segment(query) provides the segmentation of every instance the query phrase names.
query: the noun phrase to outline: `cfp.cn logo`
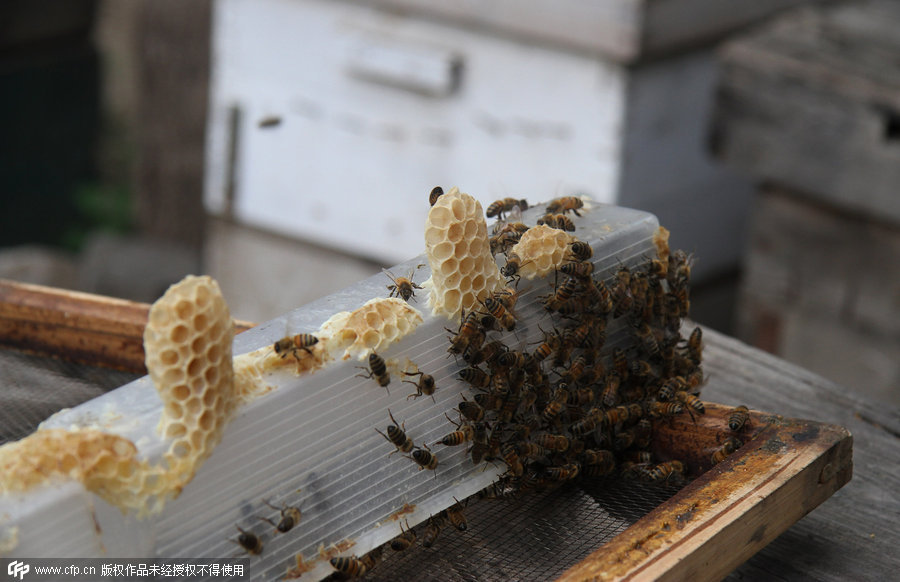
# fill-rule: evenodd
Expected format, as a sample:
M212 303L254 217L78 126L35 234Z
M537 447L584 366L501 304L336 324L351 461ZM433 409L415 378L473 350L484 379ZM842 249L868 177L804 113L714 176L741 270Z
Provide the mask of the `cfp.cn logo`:
M25 577L23 576L30 571L30 566L21 562L15 560L8 564L7 573L12 577L21 580Z

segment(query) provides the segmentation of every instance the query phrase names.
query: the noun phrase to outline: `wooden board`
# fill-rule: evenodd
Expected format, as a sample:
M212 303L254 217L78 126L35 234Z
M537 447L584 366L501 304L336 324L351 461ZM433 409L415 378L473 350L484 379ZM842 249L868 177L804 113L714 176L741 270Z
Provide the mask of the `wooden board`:
M721 52L723 65L713 124L712 146L721 160L752 175L758 179L783 184L841 208L900 224L900 204L896 195L900 174L900 71L894 64L900 43L896 31L900 23L900 7L894 1L848 3L829 10L805 10L780 19L764 29L728 43Z
M81 363L145 374L143 343L143 331L146 324L150 306L146 304L96 295L4 280L0 280L0 346ZM244 331L255 324L235 321L236 332Z
M679 417L657 427L655 441L659 456L682 459L693 472L704 471L675 496L565 573L559 580L567 582L578 580L719 580L847 483L852 475L852 436L842 427L753 412L750 425L738 434L748 441L741 449L713 468L710 457L724 439L733 434L726 425L731 408L707 403L707 414L696 417L696 424L688 417Z

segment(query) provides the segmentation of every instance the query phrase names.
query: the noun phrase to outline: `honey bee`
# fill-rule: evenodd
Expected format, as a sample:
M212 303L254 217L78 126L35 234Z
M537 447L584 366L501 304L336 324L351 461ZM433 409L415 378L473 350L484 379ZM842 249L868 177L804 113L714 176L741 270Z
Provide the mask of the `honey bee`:
M410 299L415 299L414 289L422 289L422 287L415 283L412 279L416 270L424 265L420 264L412 270L408 276L396 278L390 271L382 270L394 283L386 287L390 292L389 297L399 297L408 303Z
M525 442L521 442L516 445L516 452L522 457L526 459L534 459L546 456L550 451L534 442Z
M581 467L576 463L568 463L561 466L548 467L545 474L548 479L552 481L564 481L573 479L578 476Z
M583 200L581 198L574 196L558 197L547 204L546 213L563 213L571 211L577 216L581 216L581 214L577 211L582 208L584 204Z
M546 433L538 436L534 441L535 443L544 448L553 451L560 452L564 452L570 447L570 439L562 435L558 435Z
M586 295L590 298L595 310L602 315L606 315L612 312L614 308L613 297L605 283L599 280L594 280L593 283L586 286Z
M386 364L384 359L372 350L368 357L368 374L358 374L357 377L371 378L375 378L379 386L387 388L390 382L390 375L387 369ZM360 369L366 370L366 368L358 367Z
M330 559L330 563L335 570L350 578L358 578L364 576L368 570L366 563L355 556L346 556L344 557L336 557Z
M599 449L586 449L581 456L583 463L583 468L586 475L590 477L596 477L606 475L612 473L615 468L615 456L611 451Z
M503 353L506 347L502 342L495 340L483 345L480 349L473 350L469 345L463 353L463 358L470 366L475 366L483 362L487 362L489 366L493 364L498 357Z
M481 302L491 315L495 318L506 331L511 331L515 328L516 320L514 316L505 308L501 301L498 300L491 296Z
M605 418L605 414L603 410L599 408L591 408L584 418L570 425L568 429L572 435L578 437L586 434L595 429Z
M480 421L484 418L485 410L476 402L468 401L463 396L464 400L458 404L458 408L463 417L471 421L476 422Z
M456 503L445 510L445 514L452 525L459 531L467 531L467 521L463 512L462 504L454 497Z
M522 265L521 262L521 258L515 253L507 253L507 261L505 266L501 270L502 275L507 278L512 278L517 276L518 272Z
M568 384L573 384L579 380L584 374L585 369L587 368L587 357L583 354L579 354L572 362L562 376L562 380ZM578 402L575 404L587 404L587 401L582 402L582 395L579 395ZM594 399L594 392L588 388L591 394L589 401Z
M696 327L692 332L689 337L687 345L688 355L695 364L700 364L702 357L702 330L700 327Z
M439 515L437 516L431 516L426 527L422 537L422 546L426 548L431 548L439 535L441 527L443 524L443 518Z
M389 415L393 424L386 427L387 435L376 428L375 430L396 447L396 450L391 453L391 455L399 450L400 452L409 453L414 447L414 442L405 434L405 423L401 425L397 423L389 409Z
M517 391L513 392L511 391L504 400L504 402L501 408L498 412L498 420L504 424L509 423L518 409L522 399L521 393Z
M470 366L461 370L459 373L459 378L474 387L481 388L487 388L491 383L491 376L479 368Z
M616 281L611 291L614 305L613 316L620 317L631 310L634 304L634 300L630 290L631 274L629 269L623 265L618 270L615 277Z
M416 447L413 451L411 457L419 466L419 470L426 469L435 471L438 464L438 459L430 450L426 444L423 448Z
M544 340L538 348L531 353L531 359L538 363L542 362L548 358L558 349L561 342L557 333L550 333L544 332Z
M456 425L458 430L457 430L445 435L437 444L442 444L446 446L457 446L473 440L475 436L475 428L470 424Z
M711 459L712 464L717 464L722 461L728 456L740 448L743 444L739 439L732 437L728 437L724 442L722 446L712 454Z
M491 255L495 255L499 253L506 253L520 241L522 234L512 230L502 231L489 237L489 242Z
M660 279L664 279L667 277L668 265L668 260L653 259L648 262L648 274L650 277L652 286L654 279L657 283Z
M678 391L683 391L687 386L683 377L679 376L675 376L668 379L659 389L657 394L657 398L662 401L670 401Z
M269 115L260 119L257 123L259 128L271 128L280 126L282 122L282 117L275 115Z
M473 464L478 465L482 460L490 451L490 446L487 433L487 424L483 422L478 422L474 424L475 434L470 452Z
M668 265L667 276L667 280L671 288L676 289L685 288L690 278L691 268L691 259L683 250L676 250L670 255Z
M653 331L648 324L642 323L635 331L635 335L640 339L650 356L657 357L660 351L658 343Z
M402 376L419 376L419 380L416 382L405 380L402 382L416 385L417 393L408 395L407 399L412 398L416 398L423 395L427 395L431 396L434 402L435 381L432 375L420 371L414 373L402 372Z
M613 426L619 423L638 418L642 417L643 411L640 405L636 403L626 405L622 405L606 410L603 414L603 424L606 426Z
M545 408L542 413L542 417L546 422L550 422L558 416L566 405L569 398L569 391L565 385L560 385L553 391L552 399Z
M586 261L592 257L594 251L588 242L578 240L570 243L569 248L572 258L578 261Z
M302 515L300 509L297 507L283 505L280 509L272 505L267 500L262 500L265 504L273 509L279 510L281 518L277 524L268 518L260 517L262 520L266 521L275 527L277 531L284 533L288 532L294 527L299 524Z
M549 311L558 311L567 302L571 300L578 287L578 280L571 277L567 277L560 286L559 284L552 295L547 296L544 302L545 308Z
M652 481L651 472L653 467L651 463L647 462L643 462L625 461L620 464L621 475L626 478L632 479L636 479L638 478L645 481Z
M417 538L414 530L410 528L407 519L406 524L406 529L404 530L402 522L400 525L401 533L389 541L389 546L393 551L397 552L406 550L414 544Z
M479 404L484 410L491 411L500 410L502 407L505 400L496 394L476 394L474 397L477 404Z
M431 191L429 195L429 200L430 206L434 206L440 196L444 194L443 188L440 186L435 186Z
M275 342L273 348L276 354L278 354L284 359L289 353L299 360L298 351L303 350L310 354L312 353L310 348L319 342L318 338L314 334L304 333L283 338Z
M236 541L234 540L228 540L239 545L246 553L253 555L260 555L263 550L263 543L259 536L251 532L249 532L236 525L236 527L240 533Z
M616 372L611 372L607 375L604 387L600 395L600 399L604 406L611 407L615 406L619 399L619 390L621 383L621 377Z
M649 474L650 479L655 482L668 482L673 481L677 483L684 481L684 464L680 461L674 460L661 463L650 469Z
M730 411L727 422L730 430L734 432L738 432L744 428L749 421L749 411L748 407L744 405L736 407Z
M403 523L400 524L400 534L389 542L391 549L397 552L402 552L402 551L410 548L416 541L416 530L409 528L409 521L407 521L405 531L403 528Z
M632 360L629 365L629 372L632 377L639 378L647 378L653 374L653 366L648 362L644 360Z
M511 311L513 310L518 300L519 292L510 287L506 287L498 291L495 291L492 295L493 298L500 302L503 307Z
M523 211L528 209L528 202L524 199L517 199L509 197L495 201L488 206L486 210L486 217L491 218L496 216L498 219L503 220L504 213L509 212L516 208L518 208Z
M536 225L543 225L560 230L572 232L576 229L575 224L566 216L562 214L547 213L536 221Z
M696 411L700 414L705 414L705 407L702 401L695 395L683 390L675 392L675 398L690 410Z
M560 272L575 278L582 279L590 279L593 273L594 267L593 263L586 261L582 261L578 262L571 262L563 264L559 268Z
M511 443L506 443L501 449L501 453L504 461L508 467L508 473L514 477L521 477L524 472L524 467L516 451L516 447Z
M650 407L649 413L652 418L667 417L676 415L684 411L682 404L675 402L661 402L655 401Z
M481 326L478 313L473 310L467 314L463 313L462 320L460 327L456 334L451 340L451 347L447 350L452 353L459 354L463 353L468 347L473 346L475 350L480 349L485 337L485 333Z

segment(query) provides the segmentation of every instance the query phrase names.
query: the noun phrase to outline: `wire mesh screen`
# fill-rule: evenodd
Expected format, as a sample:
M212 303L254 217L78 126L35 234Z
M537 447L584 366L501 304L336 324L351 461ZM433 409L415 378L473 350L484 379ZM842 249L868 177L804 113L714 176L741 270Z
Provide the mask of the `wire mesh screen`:
M23 438L35 430L41 422L59 410L77 405L134 380L139 376L131 373L95 367L49 358L30 355L0 349L0 444Z
M657 485L622 479L602 479L592 483L572 483L547 491L519 494L511 498L473 500L465 509L466 531L458 531L449 523L444 523L436 540L430 548L424 548L421 543L424 527L415 528L420 540L407 550L395 552L385 547L382 562L364 579L382 581L419 580L442 581L540 581L554 579L676 493L679 487Z

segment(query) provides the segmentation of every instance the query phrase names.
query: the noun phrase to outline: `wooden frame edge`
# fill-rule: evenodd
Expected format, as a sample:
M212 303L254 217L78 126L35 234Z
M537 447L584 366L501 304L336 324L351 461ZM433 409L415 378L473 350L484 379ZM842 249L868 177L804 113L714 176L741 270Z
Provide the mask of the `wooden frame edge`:
M564 573L558 580L564 582L587 580L720 580L847 483L852 476L852 435L844 428L811 421L783 418L753 411L750 421L762 425L744 446L721 463L703 473L673 497ZM701 422L707 429L721 425L730 409L707 402L707 414ZM679 434L684 427L664 426L659 431L664 435ZM685 460L688 465L702 466L702 456ZM707 437L717 431L698 431Z

